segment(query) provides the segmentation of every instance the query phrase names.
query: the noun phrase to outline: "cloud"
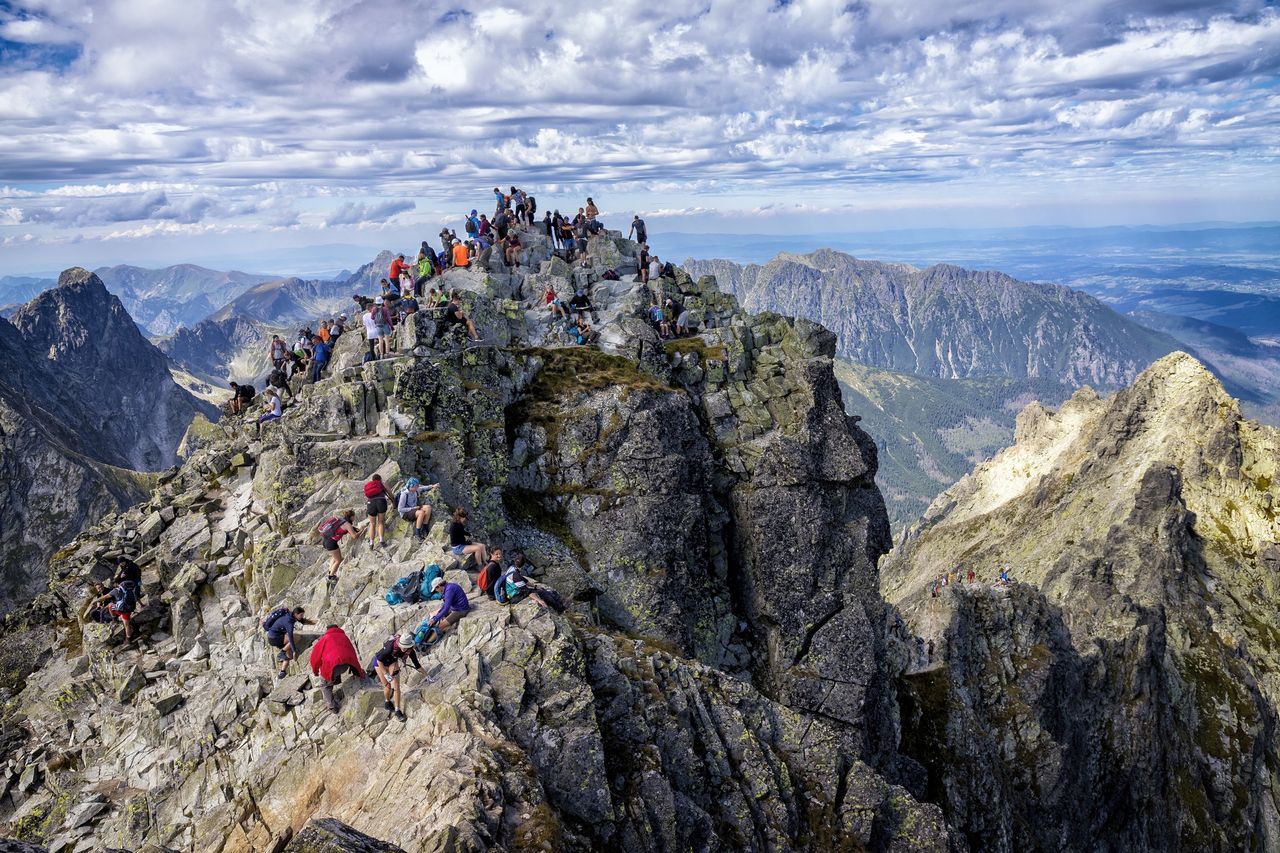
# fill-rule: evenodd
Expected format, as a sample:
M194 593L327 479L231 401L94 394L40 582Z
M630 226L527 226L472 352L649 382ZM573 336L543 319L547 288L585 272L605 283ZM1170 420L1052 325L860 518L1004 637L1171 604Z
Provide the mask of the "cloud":
M324 221L327 227L385 221L400 213L415 209L415 202L402 200L370 204L349 202L343 204Z
M911 193L918 201L951 183L1007 193L1010 186L1067 186L1083 171L1112 173L1118 182L1158 182L1171 175L1213 187L1225 171L1243 186L1276 180L1280 10L1259 0L1136 0L1132 2L1033 0L794 0L714 0L695 6L670 0L622 0L572 11L548 0L494 1L474 16L434 2L298 0L285 8L253 3L31 0L0 5L0 37L17 46L0 52L0 196L23 217L0 228L102 227L137 221L289 228L362 226L425 210L475 207L494 183L527 185L551 205L568 207L589 191L627 196L629 205L679 210L723 206L742 210L797 201L835 210L858 193Z

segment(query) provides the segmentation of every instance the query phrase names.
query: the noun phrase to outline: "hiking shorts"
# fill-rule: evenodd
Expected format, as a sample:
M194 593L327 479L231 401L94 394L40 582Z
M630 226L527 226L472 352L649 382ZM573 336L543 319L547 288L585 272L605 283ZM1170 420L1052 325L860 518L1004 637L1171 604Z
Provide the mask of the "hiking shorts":
M689 318L688 311L683 311L677 319L677 325L683 327L687 327Z
M403 521L412 523L416 521L416 513L417 507L406 512L399 514Z
M454 610L441 619L437 627L444 628L448 628L454 625L469 613L469 611L464 611Z
M372 517L386 514L388 507L388 503L385 496L379 496L368 500L366 508L368 516Z
M122 622L127 623L131 620L131 612L119 611L113 606L109 605L108 610L111 616L120 618Z
M462 557L465 551L466 545L456 545L451 548L453 556Z
M339 551L339 545L338 541L331 538L322 536L321 541L323 548L327 551Z

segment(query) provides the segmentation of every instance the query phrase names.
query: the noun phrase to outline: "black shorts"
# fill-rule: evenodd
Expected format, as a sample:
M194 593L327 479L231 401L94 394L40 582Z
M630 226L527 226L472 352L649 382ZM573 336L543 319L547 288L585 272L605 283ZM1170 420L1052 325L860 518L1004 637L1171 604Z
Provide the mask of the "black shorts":
M379 496L368 500L366 509L369 517L372 517L386 514L388 507L388 503L385 496Z
M400 514L403 521L408 522L412 522L416 521L416 508Z
M266 636L266 640L269 645L278 648L284 648L286 635L282 634L268 633Z
M323 548L328 551L339 551L339 545L338 541L328 537L322 536L321 539Z

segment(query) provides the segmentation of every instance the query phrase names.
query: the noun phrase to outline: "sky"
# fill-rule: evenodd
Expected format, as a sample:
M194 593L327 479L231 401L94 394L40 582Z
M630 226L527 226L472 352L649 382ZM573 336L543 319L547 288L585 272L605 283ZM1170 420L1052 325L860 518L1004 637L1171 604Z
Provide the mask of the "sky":
M544 208L577 209L590 194L611 226L643 214L651 231L794 234L802 251L807 234L904 229L1280 220L1280 7L1270 0L1228 2L1056 0L715 0L703 3L627 0L578 5L531 0L462 6L431 2L176 0L0 0L0 275L123 262L154 266L191 259L218 267L315 263L379 248L411 248L472 208L490 209L494 185L526 187Z

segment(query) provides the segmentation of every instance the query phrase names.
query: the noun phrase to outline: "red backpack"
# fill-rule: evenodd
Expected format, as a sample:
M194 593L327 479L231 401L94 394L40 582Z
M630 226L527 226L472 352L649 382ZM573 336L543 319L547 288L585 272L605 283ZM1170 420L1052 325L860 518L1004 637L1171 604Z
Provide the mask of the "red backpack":
M376 481L372 480L364 484L364 493L366 498L373 498L381 496L386 493L385 487L381 481Z
M492 596L492 589L498 577L501 573L501 568L495 563L491 561L482 568L477 578L477 584L482 593Z
M331 517L319 525L317 529L321 536L331 539L336 539L335 535L342 526L343 521L336 517Z

